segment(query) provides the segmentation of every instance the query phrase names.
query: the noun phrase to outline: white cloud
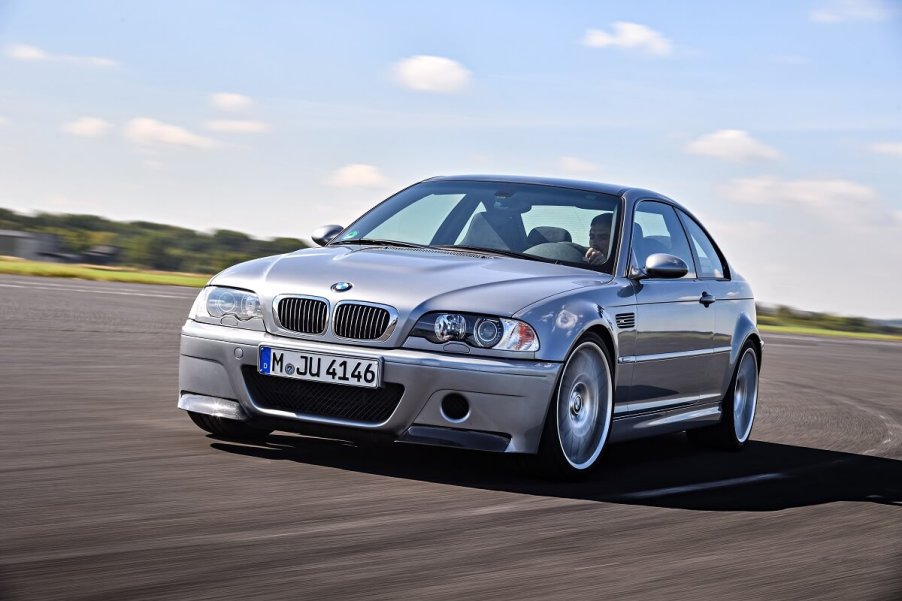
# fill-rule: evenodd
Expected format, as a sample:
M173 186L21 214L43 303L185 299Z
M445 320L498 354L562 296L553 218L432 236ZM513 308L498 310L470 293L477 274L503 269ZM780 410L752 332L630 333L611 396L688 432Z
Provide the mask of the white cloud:
M1 127L9 123L9 121L7 118L0 116L0 127Z
M64 124L62 128L65 132L78 136L85 137L99 137L105 134L111 126L111 124L101 119L93 117L82 117L71 122Z
M235 93L226 93L215 93L210 96L211 104L216 108L223 111L232 112L248 109L253 103L252 99L247 96Z
M49 62L62 62L84 66L103 67L116 67L120 64L117 61L107 58L92 56L81 56L61 54L53 54L34 46L22 44L12 44L7 49L7 55L16 60L36 62L46 61Z
M874 144L869 147L872 152L880 154L884 154L898 157L902 157L902 142L886 142L882 143L878 143Z
M390 183L387 177L375 166L366 164L349 164L334 171L327 181L329 185L342 188L382 188L387 187Z
M397 81L403 86L412 90L441 93L453 93L460 92L468 86L471 78L471 72L456 61L444 57L425 55L418 55L402 60L395 65L394 70Z
M164 123L154 119L145 117L140 117L130 120L125 127L124 134L127 139L139 145L168 145L204 149L214 148L218 145L216 141L191 132L179 126Z
M731 180L723 190L724 196L737 202L756 205L774 205L782 207L798 207L823 219L845 225L872 226L880 227L897 225L894 209L881 200L872 188L850 180L834 178L785 180L771 175L752 178L740 178Z
M893 11L881 0L833 0L811 11L810 16L813 21L823 23L834 23L857 20L874 21L881 21L891 18Z
M749 204L798 204L815 208L823 208L838 202L860 201L873 199L876 195L872 189L866 186L849 180L839 179L812 179L784 180L770 175L753 178L739 178L731 181L727 194L732 200Z
M642 24L626 22L615 22L612 26L612 33L595 29L588 29L581 43L587 46L597 48L613 47L628 50L634 50L657 56L668 56L672 54L673 48L671 41L660 33Z
M15 44L8 47L7 53L12 59L27 61L36 61L49 60L50 56L44 51L36 47L22 44Z
M250 134L259 133L264 133L270 129L270 125L262 121L252 120L212 120L204 123L204 128L211 131L227 133L246 133Z
M571 156L563 156L558 161L558 167L565 172L573 174L589 174L598 172L599 168L597 165L579 158Z
M685 150L693 154L708 156L724 160L734 161L773 160L778 159L781 155L777 150L753 138L744 130L719 130L712 133L704 135L686 145Z

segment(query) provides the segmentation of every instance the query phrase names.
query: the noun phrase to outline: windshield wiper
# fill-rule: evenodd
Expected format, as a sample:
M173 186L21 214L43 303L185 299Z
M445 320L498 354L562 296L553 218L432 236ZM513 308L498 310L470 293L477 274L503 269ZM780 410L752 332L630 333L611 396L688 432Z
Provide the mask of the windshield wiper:
M358 239L351 239L338 241L330 244L330 246L341 245L364 245L385 246L403 248L415 248L419 249L428 248L436 248L451 251L461 251L483 253L489 255L497 255L528 260L558 264L560 261L513 251L500 249L465 245L427 245L409 242L388 239L368 238L362 238Z
M356 245L367 244L381 246L389 246L405 248L428 248L428 246L416 243L386 239L368 238L362 238L358 239L340 240L329 245Z
M558 261L518 252L507 250L465 245L438 245L434 247L446 250L457 250L490 254L495 254L503 256L530 260L537 261L558 263Z

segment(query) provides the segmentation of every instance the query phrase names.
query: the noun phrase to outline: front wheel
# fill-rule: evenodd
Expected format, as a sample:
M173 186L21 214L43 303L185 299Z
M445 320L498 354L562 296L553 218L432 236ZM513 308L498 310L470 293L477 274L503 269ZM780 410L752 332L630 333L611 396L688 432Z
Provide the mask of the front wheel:
M544 474L558 478L573 479L588 473L597 463L606 445L610 432L613 413L613 382L608 351L603 341L595 334L589 333L580 340L570 354L563 368L556 393L550 405L539 451L539 462Z
M756 412L758 395L759 369L758 356L752 344L748 343L743 348L729 389L722 402L722 420L716 425L686 432L692 442L727 450L740 450L750 438Z

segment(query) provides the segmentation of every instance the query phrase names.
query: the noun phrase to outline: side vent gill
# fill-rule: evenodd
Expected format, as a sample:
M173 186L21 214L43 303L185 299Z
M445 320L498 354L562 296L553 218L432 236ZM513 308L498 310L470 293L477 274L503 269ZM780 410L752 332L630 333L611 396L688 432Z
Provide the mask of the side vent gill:
M629 329L635 327L635 313L622 313L621 314L617 314L615 318L618 328L623 329Z

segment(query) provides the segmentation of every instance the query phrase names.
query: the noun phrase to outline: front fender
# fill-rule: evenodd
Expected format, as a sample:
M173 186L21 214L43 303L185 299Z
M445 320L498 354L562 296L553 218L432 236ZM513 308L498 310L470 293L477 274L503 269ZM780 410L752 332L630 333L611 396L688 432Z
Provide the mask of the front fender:
M610 340L615 362L622 352L632 352L633 330L620 331L615 324L615 313L634 310L632 286L628 283L594 286L547 298L516 313L513 317L525 320L535 328L541 342L541 348L536 354L536 359L563 362L577 341L587 332L595 328L603 328Z

